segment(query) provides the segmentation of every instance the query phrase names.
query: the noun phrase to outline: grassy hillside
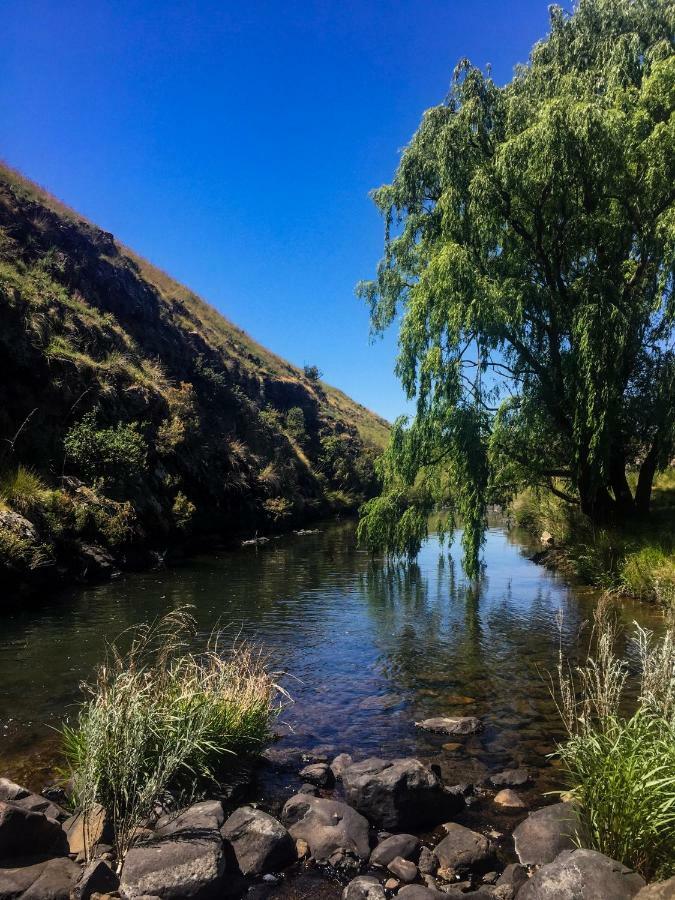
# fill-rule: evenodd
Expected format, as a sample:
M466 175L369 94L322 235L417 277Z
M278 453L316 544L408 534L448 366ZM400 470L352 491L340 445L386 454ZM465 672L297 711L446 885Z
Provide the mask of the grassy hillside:
M196 295L14 171L0 167L0 568L17 579L101 572L133 561L176 540L208 534L233 537L293 525L325 513L353 507L374 490L373 459L388 437L388 424L341 392L305 374L257 343Z

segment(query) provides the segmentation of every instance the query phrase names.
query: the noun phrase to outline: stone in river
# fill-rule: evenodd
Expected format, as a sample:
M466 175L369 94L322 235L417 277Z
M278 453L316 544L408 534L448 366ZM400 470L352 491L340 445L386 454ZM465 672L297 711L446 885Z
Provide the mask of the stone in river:
M409 860L415 860L418 858L420 849L420 840L415 835L409 834L396 834L388 837L381 841L371 853L370 861L371 865L380 866L387 866L394 858L399 857Z
M385 900L385 892L381 884L373 876L358 876L349 883L345 888L342 895L342 900Z
M524 768L518 768L516 769L508 769L496 774L490 776L490 782L495 787L517 787L522 786L531 781L530 773Z
M353 760L352 756L346 753L342 753L335 757L330 765L330 767L335 779L341 779L344 770L353 764Z
M312 857L319 862L326 863L338 852L350 855L357 860L367 860L370 854L369 829L367 820L355 810L344 803L336 800L314 797L302 794L291 797L284 806L281 817L282 821L294 839L307 841Z
M399 856L390 861L387 866L390 872L401 881L405 883L410 883L416 880L419 874L416 864Z
M297 859L296 844L284 826L270 815L261 810L249 806L245 806L238 809L226 820L221 829L222 836L231 845L241 873L246 876L257 876L279 871L290 865Z
M335 782L335 777L330 766L326 763L314 763L303 768L299 773L300 777L311 784L324 788L329 788L333 786Z
M498 792L493 799L494 804L507 809L525 809L526 805L520 796L514 791L508 788L506 788Z
M448 752L454 752L462 748L462 744L458 742L447 742L442 745L442 749Z
M441 867L461 872L483 867L492 861L493 855L489 841L485 836L456 823L449 823L444 826L447 833L446 837L437 845L434 851L440 863Z
M544 865L520 889L517 894L518 900L631 900L645 884L644 879L634 871L596 851L581 849L561 852L553 862Z
M526 865L541 865L552 862L561 852L575 848L574 837L577 825L577 816L574 806L570 803L557 803L532 812L528 816L513 832L515 847L520 863Z
M482 730L482 723L477 717L471 716L463 717L437 717L429 718L415 724L418 728L437 733L451 735L470 735Z

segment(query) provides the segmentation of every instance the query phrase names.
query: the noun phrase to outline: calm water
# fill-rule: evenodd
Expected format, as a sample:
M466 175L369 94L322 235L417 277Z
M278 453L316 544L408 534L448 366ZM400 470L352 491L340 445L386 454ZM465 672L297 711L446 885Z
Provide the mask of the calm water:
M526 551L515 535L497 527L489 530L485 551L486 573L479 592L471 591L461 575L456 544L449 552L433 537L426 543L415 566L381 568L356 546L353 523L328 524L318 534L285 536L266 545L195 559L177 568L129 576L125 580L64 595L40 608L4 617L0 634L0 772L40 788L56 762L57 739L53 729L74 710L81 680L88 679L103 655L105 643L133 623L150 619L170 608L192 603L203 636L219 621L268 648L294 699L279 730L284 736L278 746L309 749L328 744L336 751L440 757L467 780L510 763L550 767L545 758L560 730L544 676L555 669L560 641L572 659L583 645L583 623L590 617L595 599L593 592L576 589L527 559ZM486 730L453 752L441 748L446 739L415 730L414 720L445 714L472 714L483 718ZM624 607L623 617L658 627L657 615L635 605Z

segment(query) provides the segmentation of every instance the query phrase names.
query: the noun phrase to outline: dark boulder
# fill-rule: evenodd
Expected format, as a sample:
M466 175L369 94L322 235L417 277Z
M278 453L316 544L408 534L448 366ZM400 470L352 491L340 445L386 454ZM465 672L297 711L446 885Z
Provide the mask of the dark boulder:
M303 768L299 773L300 776L304 781L322 788L331 788L335 783L335 777L329 765L325 763L314 763Z
M63 809L46 797L32 792L6 778L0 778L0 801L11 802L29 811L42 813L50 818L62 821L67 818L67 814Z
M86 867L79 880L72 890L72 900L90 900L92 894L110 894L119 888L119 878L105 861L98 859L90 862Z
M415 835L409 834L397 834L386 838L377 845L371 854L370 861L371 865L386 867L394 858L399 857L407 860L418 861L420 850L420 840Z
M281 818L294 840L304 840L309 846L312 857L319 862L329 862L338 854L346 855L358 861L366 861L370 855L369 828L367 820L355 810L340 801L303 795L294 796L288 800L283 809Z
M563 850L570 850L575 847L574 838L577 826L577 817L574 805L567 803L559 803L531 812L528 816L513 832L516 852L521 863L525 865L541 865L552 862Z
M81 874L80 866L65 856L36 864L17 868L0 868L0 900L14 900L21 897L27 900L69 900L73 888Z
M592 850L577 849L570 851L564 851L552 862L542 866L530 880L520 888L517 895L518 900L631 900L645 884L644 880L641 876L620 863Z
M345 888L342 894L342 900L385 900L386 895L383 887L374 877L368 876L358 876L349 883Z
M388 829L406 828L413 829L435 825L464 808L465 802L460 792L446 789L433 769L415 759L400 759L390 762L377 758L371 758L352 765L343 772L342 778L347 801L374 823Z
M30 811L14 803L0 801L0 860L9 860L26 857L66 855L68 851L66 837L58 821L39 812Z
M341 779L343 773L347 768L353 764L353 760L352 756L346 753L342 753L335 757L330 765L331 770L336 780Z
M419 873L416 865L411 861L398 856L388 863L387 868L396 878L405 883L410 883L415 881L418 877Z
M456 823L448 823L445 827L447 834L436 847L434 851L442 868L463 872L484 869L493 861L493 853L488 839L483 835Z
M231 845L240 871L246 876L258 876L278 871L292 864L297 858L295 842L284 826L270 815L261 810L246 806L238 809L227 819L221 829L222 836Z

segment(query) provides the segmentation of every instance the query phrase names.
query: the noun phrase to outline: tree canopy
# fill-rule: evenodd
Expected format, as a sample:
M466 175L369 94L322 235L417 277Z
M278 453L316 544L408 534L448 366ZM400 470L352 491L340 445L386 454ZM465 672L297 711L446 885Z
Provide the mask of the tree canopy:
M673 283L675 235L675 55L675 5L669 0L580 0L571 14L552 6L549 36L533 47L528 64L517 67L512 81L502 87L465 59L456 67L447 100L425 112L391 182L373 193L385 220L385 250L374 280L361 283L357 290L369 303L376 333L400 321L398 373L408 397L417 400L415 418L398 420L382 464L383 494L365 506L359 532L371 546L410 556L419 549L430 510L441 505L462 518L466 572L476 576L488 496L507 496L523 485L547 486L599 523L648 510L653 477L672 458L675 439L675 376ZM636 488L630 489L627 470L638 469Z

